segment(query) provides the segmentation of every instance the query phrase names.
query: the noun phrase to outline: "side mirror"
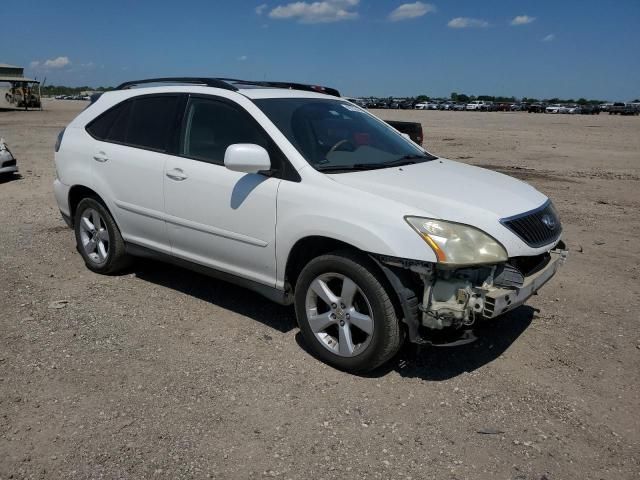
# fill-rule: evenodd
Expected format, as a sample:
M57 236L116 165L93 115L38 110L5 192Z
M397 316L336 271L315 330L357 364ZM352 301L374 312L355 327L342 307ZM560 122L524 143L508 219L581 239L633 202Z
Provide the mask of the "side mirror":
M224 163L226 168L233 171L248 173L256 173L271 169L271 164L268 152L261 146L254 144L234 144L229 146L226 150L224 158Z

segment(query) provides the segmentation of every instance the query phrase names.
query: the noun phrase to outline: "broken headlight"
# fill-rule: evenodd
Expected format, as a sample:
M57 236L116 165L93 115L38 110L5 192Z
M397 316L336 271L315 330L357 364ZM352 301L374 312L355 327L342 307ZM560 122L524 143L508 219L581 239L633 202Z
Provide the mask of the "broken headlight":
M404 217L409 224L423 239L432 249L436 255L438 263L454 265L490 264L504 262L508 259L505 248L498 241L479 229L466 225L435 219L416 217Z

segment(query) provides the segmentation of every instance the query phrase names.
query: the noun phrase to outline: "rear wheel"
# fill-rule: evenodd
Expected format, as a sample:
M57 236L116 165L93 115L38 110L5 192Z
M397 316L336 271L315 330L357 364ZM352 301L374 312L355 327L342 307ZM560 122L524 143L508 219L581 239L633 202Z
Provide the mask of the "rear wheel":
M119 230L111 215L101 202L94 198L86 198L80 201L76 210L74 225L77 247L85 262L87 268L97 273L106 274L115 273L124 268L129 264L130 259L126 253L125 245Z
M375 266L366 256L345 251L321 256L314 259L302 270L296 286L295 295L296 313L301 330L306 342L317 356L327 363L339 369L352 372L364 372L374 369L391 359L400 349L402 337L400 327L391 299Z

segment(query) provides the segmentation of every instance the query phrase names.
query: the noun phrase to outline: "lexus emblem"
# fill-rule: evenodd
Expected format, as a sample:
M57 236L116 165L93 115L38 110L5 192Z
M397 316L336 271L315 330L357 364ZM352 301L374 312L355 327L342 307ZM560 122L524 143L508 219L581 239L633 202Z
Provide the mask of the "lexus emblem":
M556 220L553 216L548 214L544 214L541 219L542 223L550 230L552 231L556 229L557 225L557 221Z

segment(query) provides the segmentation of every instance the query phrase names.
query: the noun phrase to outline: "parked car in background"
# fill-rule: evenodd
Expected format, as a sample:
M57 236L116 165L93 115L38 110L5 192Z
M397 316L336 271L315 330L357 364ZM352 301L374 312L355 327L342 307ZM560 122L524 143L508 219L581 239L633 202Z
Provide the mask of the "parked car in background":
M609 107L608 111L610 115L622 115L626 116L631 115L640 115L640 110L633 105L620 102L616 102L610 107Z
M384 109L388 108L386 103L380 100L374 99L367 99L365 103L367 109Z
M335 89L294 83L229 80L214 78L163 78L125 83L101 96L62 131L56 141L54 194L63 218L74 231L77 250L90 272L108 275L125 269L132 254L166 261L239 284L281 304L293 306L306 347L326 363L349 372L367 372L394 358L406 340L423 345L444 329L460 335L473 324L497 317L522 305L555 275L566 257L559 214L549 198L528 184L506 175L432 155L375 116L342 99Z
M451 110L456 111L465 111L466 109L466 104L464 103L456 103L452 106Z
M9 148L5 142L4 138L0 138L0 175L3 176L10 175L14 173L18 172L17 162L15 158Z
M421 102L414 105L414 109L423 110L437 110L438 108L438 103L437 103L429 101L427 102Z
M561 106L563 105L557 104L552 104L554 105L550 105L545 108L545 113L552 114L559 114L564 107Z
M578 105L572 105L567 107L566 106L567 110L566 113L571 114L581 114L582 112L582 107Z
M438 109L441 110L452 110L455 103L451 101L446 101L441 103L440 102Z
M359 98L347 97L343 97L347 100L357 105L362 108L366 108L367 104L365 101Z
M614 104L612 103L604 103L599 105L599 108L601 112L608 112L610 107Z
M580 113L584 115L596 115L600 113L600 108L598 105L584 104L586 105L582 105Z
M423 145L423 139L424 141L423 133L422 124L418 122L397 121L385 120L385 122L403 134L408 136L412 141L421 146Z
M483 109L481 110L486 111L492 112L494 111L498 111L498 105L495 103L491 101L485 101L485 105Z
M544 113L546 110L546 104L542 103L533 103L528 106L527 111L529 113Z
M483 101L476 100L471 102L466 105L466 110L469 111L477 111L486 110L487 106L487 104Z

